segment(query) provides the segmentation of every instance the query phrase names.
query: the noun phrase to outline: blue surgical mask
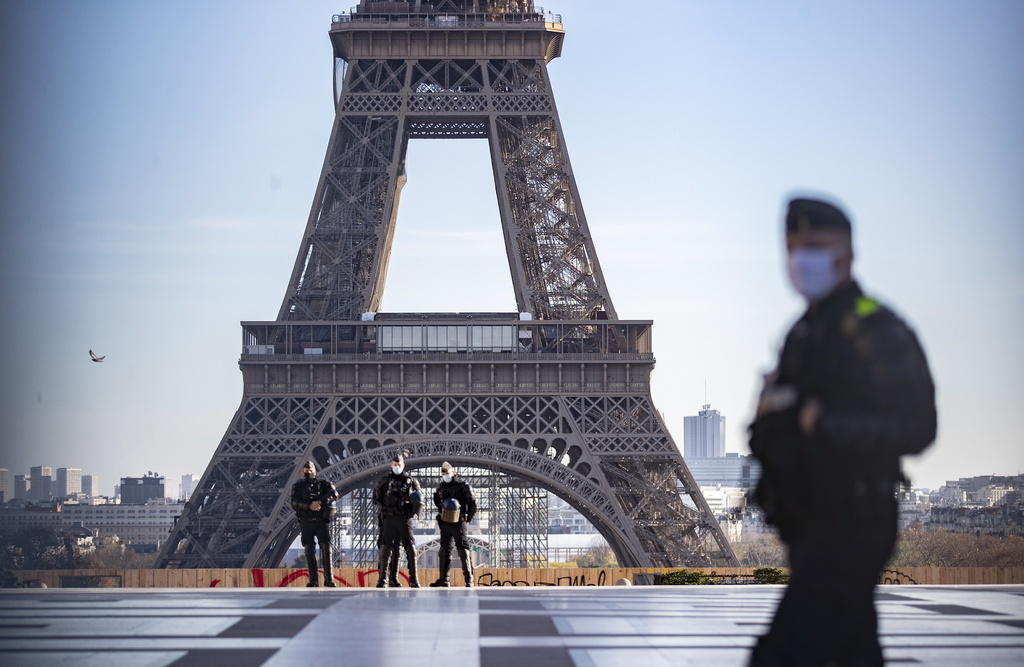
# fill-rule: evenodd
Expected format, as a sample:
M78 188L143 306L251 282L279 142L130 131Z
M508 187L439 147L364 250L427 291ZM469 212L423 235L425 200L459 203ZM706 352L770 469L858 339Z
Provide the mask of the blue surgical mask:
M391 467L392 472L396 475L397 475L401 474L404 468L405 467L400 465L396 465Z
M795 290L810 301L817 301L825 297L835 288L839 281L839 277L835 267L837 256L834 250L829 248L798 248L789 252L787 266L790 279Z
M442 475L442 477L443 481L447 483L452 481L453 477L449 474L444 474L446 475Z

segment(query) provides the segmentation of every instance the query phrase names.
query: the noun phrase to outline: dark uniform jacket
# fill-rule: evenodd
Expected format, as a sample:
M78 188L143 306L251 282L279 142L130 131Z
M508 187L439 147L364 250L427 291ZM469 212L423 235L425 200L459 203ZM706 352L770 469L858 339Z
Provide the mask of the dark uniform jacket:
M292 487L291 500L292 506L299 521L329 520L333 518L335 510L335 502L337 498L337 492L332 483L326 480L316 479L309 481L303 478L296 482ZM310 506L314 501L321 502L321 511L311 511Z
M455 498L460 503L460 522L470 523L477 510L477 504L471 486L456 475L451 482L442 482L434 492L434 504L440 510L444 501L448 498Z
M890 507L895 483L901 479L899 456L921 452L935 439L936 427L934 387L923 352L913 332L891 311L865 295L853 281L809 308L788 333L776 372L767 378L757 417L751 428L750 449L763 465L762 477L755 494L769 521L778 527L784 539L810 526L827 522L871 522ZM804 436L797 426L798 409L811 397L818 400L823 408L811 437Z
M372 502L380 507L384 517L396 517L411 518L420 511L422 504L417 504L412 497L412 492L420 492L420 484L405 471L398 476L390 472L380 479L375 488Z

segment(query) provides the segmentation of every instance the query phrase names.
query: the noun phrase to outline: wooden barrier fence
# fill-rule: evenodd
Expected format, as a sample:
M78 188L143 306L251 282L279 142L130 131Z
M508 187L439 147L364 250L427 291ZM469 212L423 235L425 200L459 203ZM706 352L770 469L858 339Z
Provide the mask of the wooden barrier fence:
M17 570L13 574L23 586L36 585L40 582L51 588L114 587L134 588L289 587L305 587L309 579L305 569L277 568L261 569L126 570ZM676 571L680 568L603 568L581 569L519 568L513 569L477 568L476 583L481 586L590 586L613 585L623 578L635 584L653 584L655 575ZM892 568L883 572L878 583L886 585L942 584L963 585L986 584L1024 584L1024 567L986 568L932 568ZM338 587L374 587L377 582L377 569L338 568L333 573ZM754 584L754 568L707 568L701 570L720 583L733 584ZM438 576L438 569L424 568L419 571L420 582L424 587ZM464 585L461 571L452 570L451 583L456 587ZM406 570L402 570L399 577L404 587L408 585Z

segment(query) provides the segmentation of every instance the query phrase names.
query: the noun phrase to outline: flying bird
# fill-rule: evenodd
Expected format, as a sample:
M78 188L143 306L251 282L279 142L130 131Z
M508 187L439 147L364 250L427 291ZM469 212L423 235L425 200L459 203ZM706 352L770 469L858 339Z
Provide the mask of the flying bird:
M103 356L98 356L91 350L89 350L89 354L93 362L101 362L105 359L105 355Z

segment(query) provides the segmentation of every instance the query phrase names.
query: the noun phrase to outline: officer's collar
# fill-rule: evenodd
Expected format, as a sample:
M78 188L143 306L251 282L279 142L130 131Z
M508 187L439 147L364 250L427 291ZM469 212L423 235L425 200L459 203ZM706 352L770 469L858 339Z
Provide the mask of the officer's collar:
M846 304L851 303L863 293L856 280L852 279L838 287L832 292L820 301L810 303L806 311L806 316L816 317L826 313L831 312L837 309L844 309Z

